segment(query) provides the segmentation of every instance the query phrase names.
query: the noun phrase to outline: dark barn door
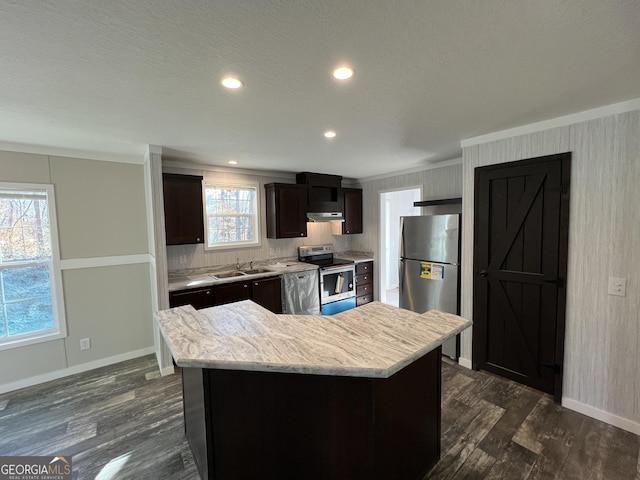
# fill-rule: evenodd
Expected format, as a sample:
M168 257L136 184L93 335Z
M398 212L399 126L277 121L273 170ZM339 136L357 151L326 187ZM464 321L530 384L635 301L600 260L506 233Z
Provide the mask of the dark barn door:
M490 371L554 395L559 402L561 396L564 337L566 259L567 261L570 153L566 153L479 168L475 172L473 355L474 367Z

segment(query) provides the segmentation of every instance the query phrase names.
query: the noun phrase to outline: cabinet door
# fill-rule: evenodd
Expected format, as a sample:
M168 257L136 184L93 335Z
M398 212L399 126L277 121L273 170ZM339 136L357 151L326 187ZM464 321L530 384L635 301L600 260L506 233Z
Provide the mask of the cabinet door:
M307 216L306 218L307 209L306 200L307 190L306 186L294 184L270 184L265 185L267 201L267 238L282 238L307 237Z
M202 192L202 177L185 175L163 174L163 188L165 219L166 244L169 245L204 243L204 226Z
M242 282L237 282L215 286L215 305L221 305L249 299L251 295L251 284L247 280Z
M362 189L343 188L344 196L344 215L345 221L343 224L343 234L358 234L363 233L362 193Z
M212 288L205 288L203 289L195 289L170 292L169 297L169 303L171 308L186 305L191 305L196 309L207 308L213 306L213 297Z
M276 277L272 278L260 279L252 281L252 300L274 313L283 313L282 304L282 298L281 281L280 277Z

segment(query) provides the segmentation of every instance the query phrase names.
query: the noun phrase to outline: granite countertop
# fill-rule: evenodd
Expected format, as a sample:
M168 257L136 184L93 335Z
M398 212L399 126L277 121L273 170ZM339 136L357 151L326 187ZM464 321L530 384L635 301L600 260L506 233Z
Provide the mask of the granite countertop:
M344 252L334 253L335 257L338 258L352 261L355 263L360 263L370 261L374 261L373 253L369 252L349 251Z
M316 265L295 261L289 261L287 262L277 262L273 264L256 264L253 268L262 268L266 270L265 272L248 275L243 275L226 278L216 278L214 274L226 271L235 270L234 267L225 266L217 268L214 267L187 271L181 274L173 274L169 276L168 287L169 292L193 288L229 283L246 280L250 280L272 276L318 269Z
M199 310L187 306L161 311L156 314L156 320L178 366L206 368L381 378L386 378L436 348L448 339L470 326L472 322L456 315L435 311L420 314L378 302L373 302L333 316L305 315L276 315L251 301L247 300L230 304Z

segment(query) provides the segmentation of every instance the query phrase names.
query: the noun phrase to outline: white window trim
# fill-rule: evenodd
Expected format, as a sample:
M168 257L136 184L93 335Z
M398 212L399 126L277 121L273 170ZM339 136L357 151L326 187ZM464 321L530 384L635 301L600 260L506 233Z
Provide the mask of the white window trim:
M260 185L256 182L227 182L221 181L205 180L202 184L202 188L204 232L204 250L209 251L226 250L230 249L260 247L262 243L261 233L262 229L261 224L261 204ZM256 239L253 241L231 242L210 247L209 244L209 237L208 218L206 200L206 187L229 187L246 188L248 187L255 188L256 194L256 221L255 225L256 231Z
M52 308L57 325L55 329L41 331L10 337L0 341L0 351L58 339L67 337L67 329L64 302L64 298L59 247L58 225L57 220L54 185L50 184L40 184L18 183L0 182L0 189L28 190L33 189L46 191L51 237L51 252L52 256L50 270Z

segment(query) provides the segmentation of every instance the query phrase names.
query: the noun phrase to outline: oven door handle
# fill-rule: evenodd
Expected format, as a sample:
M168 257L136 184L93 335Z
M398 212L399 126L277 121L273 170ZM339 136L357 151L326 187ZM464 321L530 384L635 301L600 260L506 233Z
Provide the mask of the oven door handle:
M327 274L332 273L330 274L336 273L353 271L355 275L355 264L352 264L347 266L342 265L333 267L322 267L321 270L321 274L325 273L326 272Z

